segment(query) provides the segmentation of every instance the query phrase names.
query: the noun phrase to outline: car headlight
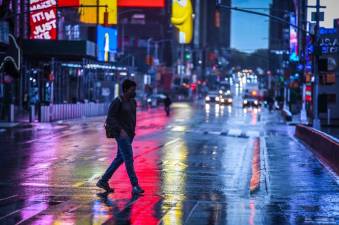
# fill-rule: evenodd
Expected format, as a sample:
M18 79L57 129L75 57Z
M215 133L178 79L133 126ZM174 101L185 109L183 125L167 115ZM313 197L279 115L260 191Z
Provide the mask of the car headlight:
M205 99L206 101L210 101L210 97L208 95Z
M226 101L223 99L219 100L223 103Z
M244 100L243 103L246 104L249 102L246 100Z
M230 98L228 100L229 103L232 103L233 100Z
M221 99L218 97L215 98L217 102L218 101Z
M255 105L258 105L258 101L256 99L254 102Z

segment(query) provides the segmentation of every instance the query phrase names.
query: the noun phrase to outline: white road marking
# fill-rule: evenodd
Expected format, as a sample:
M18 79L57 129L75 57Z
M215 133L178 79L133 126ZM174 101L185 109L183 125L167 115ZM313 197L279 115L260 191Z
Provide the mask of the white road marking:
M256 131L247 131L246 134L246 136L253 137L259 137L260 136L260 132Z
M239 129L230 129L228 133L228 136L240 136L242 133L243 132Z

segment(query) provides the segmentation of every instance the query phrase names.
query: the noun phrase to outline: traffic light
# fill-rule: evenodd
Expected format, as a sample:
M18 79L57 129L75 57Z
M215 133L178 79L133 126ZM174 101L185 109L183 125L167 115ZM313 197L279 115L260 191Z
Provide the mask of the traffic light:
M49 64L45 64L43 67L43 75L45 79L49 81L53 81L54 79L54 75L51 69L51 66Z
M192 57L191 53L189 51L185 51L184 57L186 61L190 61Z
M319 72L327 72L328 70L328 62L327 58L320 58L318 62L318 66Z
M332 72L336 70L337 66L336 59L332 57L328 57L324 58L320 58L318 61L318 66L319 72Z
M172 14L171 21L174 26L178 28L179 32L179 43L182 44L187 44L191 43L193 34L193 12L191 0L173 0L172 9Z
M335 84L336 80L336 76L334 70L335 72L336 66L336 60L330 57L325 57L327 58L320 58L318 61L318 69L320 73L319 76L319 80L322 85L331 85Z

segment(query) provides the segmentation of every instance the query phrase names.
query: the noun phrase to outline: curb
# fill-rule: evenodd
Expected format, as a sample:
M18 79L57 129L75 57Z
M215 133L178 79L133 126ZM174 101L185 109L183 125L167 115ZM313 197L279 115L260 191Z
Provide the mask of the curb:
M311 148L321 160L325 161L339 176L339 141L335 138L331 137L331 136L324 133L313 128L302 125L296 125L295 136L311 147Z
M291 112L286 109L283 109L281 112L282 115L285 121L290 122L292 121L292 116Z

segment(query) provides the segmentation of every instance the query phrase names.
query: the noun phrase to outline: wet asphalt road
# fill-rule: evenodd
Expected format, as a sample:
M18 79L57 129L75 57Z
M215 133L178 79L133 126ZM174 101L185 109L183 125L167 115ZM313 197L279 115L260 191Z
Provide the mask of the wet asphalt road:
M171 225L190 224L194 225L207 224L251 225L302 224L339 224L339 190L338 179L317 160L313 154L293 137L293 127L286 126L275 111L270 114L265 110L243 110L236 102L233 107L199 104L177 103L170 118L166 117L162 109L155 109L138 113L137 137L134 142L134 157L136 170L141 185L146 191L144 196L132 196L128 178L123 166L116 172L109 184L115 188L115 193L107 195L102 194L95 184L115 155L116 149L114 141L105 138L103 127L103 117L52 124L41 124L10 129L0 133L1 156L0 165L0 224L77 224L81 225L94 224L136 224L149 225L158 224Z

